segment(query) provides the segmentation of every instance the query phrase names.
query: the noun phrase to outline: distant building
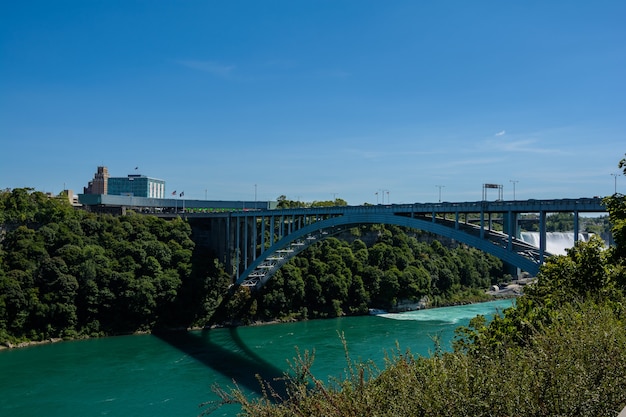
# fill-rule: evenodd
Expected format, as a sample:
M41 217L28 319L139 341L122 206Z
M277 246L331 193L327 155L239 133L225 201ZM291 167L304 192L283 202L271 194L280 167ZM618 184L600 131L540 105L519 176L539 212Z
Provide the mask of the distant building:
M106 167L98 167L93 180L89 182L87 187L84 188L84 194L116 195L152 198L165 198L165 181L136 174L125 177L109 177L108 170Z
M153 198L164 198L165 194L165 181L148 177L143 175L128 175L128 177L112 177L108 179L108 195L120 195Z
M88 186L84 188L84 194L108 194L108 183L109 175L107 167L99 166L96 172L92 181L89 181Z
M74 194L73 190L64 190L62 194L60 195L65 195L72 206L80 206L79 200L77 194Z

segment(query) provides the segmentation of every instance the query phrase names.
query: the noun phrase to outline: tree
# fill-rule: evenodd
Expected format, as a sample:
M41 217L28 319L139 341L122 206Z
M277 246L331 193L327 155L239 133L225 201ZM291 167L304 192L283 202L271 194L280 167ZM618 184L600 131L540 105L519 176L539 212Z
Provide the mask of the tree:
M613 194L615 195L604 198L603 202L609 212L609 219L612 226L612 235L615 245L610 248L610 258L613 264L615 279L622 287L626 287L626 197L622 194ZM618 167L622 169L626 177L626 157L619 161Z

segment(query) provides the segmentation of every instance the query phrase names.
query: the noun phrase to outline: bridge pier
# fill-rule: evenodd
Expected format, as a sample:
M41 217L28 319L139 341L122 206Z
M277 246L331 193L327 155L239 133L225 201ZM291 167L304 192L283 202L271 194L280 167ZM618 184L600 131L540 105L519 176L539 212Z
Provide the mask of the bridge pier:
M539 224L540 242L539 253L540 259L540 263L543 264L545 259L546 245L546 211L540 211L539 216Z
M485 214L483 209L481 209L480 216L480 238L483 239L484 239L485 235L485 230L484 226L485 218Z

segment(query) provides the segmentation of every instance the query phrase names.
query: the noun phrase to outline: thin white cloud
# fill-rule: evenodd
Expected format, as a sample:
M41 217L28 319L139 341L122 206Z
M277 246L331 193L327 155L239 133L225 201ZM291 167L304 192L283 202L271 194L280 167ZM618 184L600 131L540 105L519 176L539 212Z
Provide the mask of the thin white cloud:
M228 65L217 62L211 61L185 60L179 60L178 63L188 68L205 72L212 74L219 77L225 78L229 77L236 67L233 65Z
M490 151L520 153L543 154L566 154L567 150L548 147L544 146L541 140L534 138L524 138L518 139L514 138L510 138L505 140L488 139L478 145L477 149L480 151L488 150Z
M537 140L533 139L523 139L515 141L495 144L495 143L490 144L501 151L521 153L522 152L528 153L543 154L561 154L566 153L562 150L560 150L551 148L547 148L540 145Z
M496 133L495 136L502 136L506 134L506 131L504 130L501 131Z

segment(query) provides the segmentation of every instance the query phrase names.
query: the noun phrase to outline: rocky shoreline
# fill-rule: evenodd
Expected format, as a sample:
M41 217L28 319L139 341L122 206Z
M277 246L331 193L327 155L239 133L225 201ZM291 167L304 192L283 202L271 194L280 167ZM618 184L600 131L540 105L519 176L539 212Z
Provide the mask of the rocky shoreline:
M22 348L32 346L52 343L56 343L65 340L61 338L51 338L43 341L30 341L14 343L8 342L4 342L4 344L0 344L0 350L9 349Z
M493 285L486 293L497 298L506 298L515 297L519 296L523 294L523 288L527 285L532 284L535 280L535 278L520 278L509 283L497 285Z

